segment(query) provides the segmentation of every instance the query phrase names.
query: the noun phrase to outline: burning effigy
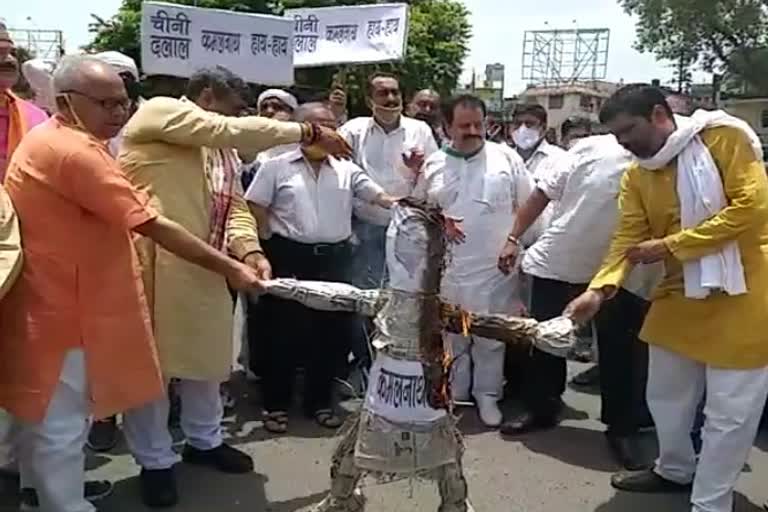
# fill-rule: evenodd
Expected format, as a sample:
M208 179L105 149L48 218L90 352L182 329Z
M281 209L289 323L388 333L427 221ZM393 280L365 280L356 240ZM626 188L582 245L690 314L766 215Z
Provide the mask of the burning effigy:
M365 499L358 487L362 476L371 475L388 480L400 477L414 477L436 481L441 499L440 512L465 512L470 509L467 487L462 468L463 443L453 412L450 387L450 371L453 358L449 343L444 342L443 333L447 331L486 337L512 344L529 344L564 358L575 343L575 326L568 318L559 318L540 323L533 319L496 315L476 315L440 301L440 284L446 259L450 257L450 242L446 232L446 220L440 210L425 203L403 200L394 207L387 235L386 259L389 277L388 287L381 290L364 290L345 284L278 279L267 283L267 293L286 299L295 300L311 308L330 311L349 311L373 317L377 329L372 343L376 351L365 397L360 411L350 416L341 431L342 437L331 458L331 488L327 497L315 508L315 512L352 512L364 509Z

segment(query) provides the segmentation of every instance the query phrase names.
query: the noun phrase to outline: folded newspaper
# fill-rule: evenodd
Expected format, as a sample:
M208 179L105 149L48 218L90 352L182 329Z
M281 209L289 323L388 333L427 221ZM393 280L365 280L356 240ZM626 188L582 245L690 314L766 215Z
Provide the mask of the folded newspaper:
M558 317L542 322L533 319L494 314L477 314L465 311L455 305L443 304L441 314L444 328L450 332L467 333L498 340L508 344L530 344L543 351L559 357L567 357L576 342L576 326L573 321L566 317ZM345 311L372 317L376 316L388 299L388 291L379 289L365 290L344 283L313 281L303 281L292 279L275 279L265 282L266 293L284 299L298 302L310 308L323 311Z

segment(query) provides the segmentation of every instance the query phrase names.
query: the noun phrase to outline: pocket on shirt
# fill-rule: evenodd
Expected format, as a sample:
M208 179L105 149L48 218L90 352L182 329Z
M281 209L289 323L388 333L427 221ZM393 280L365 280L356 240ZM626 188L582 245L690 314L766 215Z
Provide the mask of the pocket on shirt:
M506 173L500 173L486 177L483 188L479 197L475 198L475 201L485 204L489 211L495 213L507 213L511 214L513 210L513 200L512 193L511 176Z

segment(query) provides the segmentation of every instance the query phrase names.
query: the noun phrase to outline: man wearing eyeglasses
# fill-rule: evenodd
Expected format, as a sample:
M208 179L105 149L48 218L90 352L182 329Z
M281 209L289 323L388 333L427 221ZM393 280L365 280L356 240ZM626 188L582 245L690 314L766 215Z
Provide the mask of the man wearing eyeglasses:
M138 233L157 242L160 247L210 271L224 275L237 290L250 290L261 286L257 271L214 249L149 206L149 197L131 186L103 143L116 135L124 124L130 102L121 79L108 65L87 56L69 56L62 60L52 76L58 115L24 136L9 163L5 186L18 215L24 262L19 277L0 303L0 403L20 424L19 445L21 480L32 496L22 504L46 512L95 512L95 508L84 499L84 448L90 416L101 417L142 405L163 395L163 386L135 249L132 244L132 233Z

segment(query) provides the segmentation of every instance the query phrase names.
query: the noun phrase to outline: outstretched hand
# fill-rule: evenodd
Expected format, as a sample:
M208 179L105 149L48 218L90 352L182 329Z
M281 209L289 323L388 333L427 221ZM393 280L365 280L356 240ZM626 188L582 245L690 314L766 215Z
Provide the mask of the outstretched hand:
M464 243L466 239L466 235L461 225L463 218L444 216L443 221L446 239L452 243Z

